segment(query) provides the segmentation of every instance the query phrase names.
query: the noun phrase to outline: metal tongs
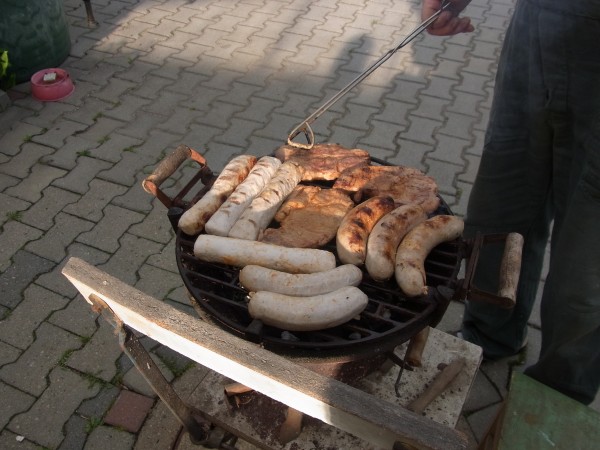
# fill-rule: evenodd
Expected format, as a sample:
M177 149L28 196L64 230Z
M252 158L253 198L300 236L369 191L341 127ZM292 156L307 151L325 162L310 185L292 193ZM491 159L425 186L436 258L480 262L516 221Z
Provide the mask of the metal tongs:
M294 147L307 149L311 149L314 145L314 132L310 126L322 113L326 111L341 98L373 72L386 61L396 52L412 41L416 37L429 27L438 17L444 11L450 8L451 4L449 0L444 0L439 10L419 25L401 42L395 47L391 49L337 93L315 111L302 122L292 130L288 136L287 143ZM307 140L308 144L293 142L293 138L303 132Z

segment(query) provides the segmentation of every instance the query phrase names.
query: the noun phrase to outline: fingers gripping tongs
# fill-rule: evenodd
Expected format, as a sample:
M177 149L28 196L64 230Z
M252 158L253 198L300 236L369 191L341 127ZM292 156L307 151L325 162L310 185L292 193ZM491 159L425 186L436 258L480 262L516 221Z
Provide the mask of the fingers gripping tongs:
M419 25L401 42L395 47L391 49L332 97L292 130L288 136L287 143L292 146L299 148L309 149L313 147L314 143L314 132L310 126L322 113L326 111L341 98L373 72L386 61L396 52L405 46L426 29L435 21L442 12L450 8L451 4L449 0L444 0L439 10ZM293 139L301 133L304 133L308 143L305 144L293 142Z

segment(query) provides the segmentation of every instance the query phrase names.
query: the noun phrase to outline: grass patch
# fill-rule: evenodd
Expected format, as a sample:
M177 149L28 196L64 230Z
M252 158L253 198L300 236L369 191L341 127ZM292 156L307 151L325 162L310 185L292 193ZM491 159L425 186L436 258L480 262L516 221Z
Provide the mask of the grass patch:
M88 435L89 434L95 429L103 423L103 422L102 418L94 417L89 417L87 420L85 427L85 431Z
M91 155L91 154L90 150L82 150L75 153L79 156L90 157Z
M107 135L103 137L97 141L99 144L103 144L110 140L110 136Z
M7 220L12 221L20 221L22 217L23 214L22 211L10 211L6 213L6 216Z

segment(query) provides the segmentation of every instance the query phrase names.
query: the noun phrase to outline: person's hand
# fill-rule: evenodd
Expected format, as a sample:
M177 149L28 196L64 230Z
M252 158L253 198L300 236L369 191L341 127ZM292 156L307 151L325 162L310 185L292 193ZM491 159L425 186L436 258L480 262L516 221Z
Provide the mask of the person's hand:
M452 6L443 12L438 17L427 29L430 34L438 36L447 36L467 32L471 32L475 29L471 23L470 18L466 17L459 18L458 15L468 4L471 0L450 0ZM422 7L422 11L421 15L423 20L428 18L441 8L442 0L423 0Z

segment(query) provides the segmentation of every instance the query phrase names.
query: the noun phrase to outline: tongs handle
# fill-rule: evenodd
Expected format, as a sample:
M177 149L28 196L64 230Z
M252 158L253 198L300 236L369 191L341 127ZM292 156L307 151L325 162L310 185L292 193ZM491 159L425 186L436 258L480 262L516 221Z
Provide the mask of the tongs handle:
M310 126L322 113L326 111L341 98L390 58L393 54L406 45L431 25L438 17L442 12L450 8L451 4L449 0L444 0L439 10L419 25L395 47L389 50L381 57L338 92L298 125L289 133L287 141L288 145L299 148L310 149L314 146L314 132ZM293 139L301 133L304 133L308 143L304 144L293 142Z
M212 173L208 167L205 158L193 149L181 143L172 153L165 156L156 167L151 174L142 181L142 185L145 191L155 196L168 208L174 206L178 202L179 198L172 199L160 189L161 184L172 175L179 166L189 159L196 161L201 167L200 176L204 184L208 183L212 177ZM180 193L180 197L184 196Z

